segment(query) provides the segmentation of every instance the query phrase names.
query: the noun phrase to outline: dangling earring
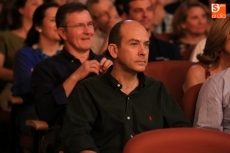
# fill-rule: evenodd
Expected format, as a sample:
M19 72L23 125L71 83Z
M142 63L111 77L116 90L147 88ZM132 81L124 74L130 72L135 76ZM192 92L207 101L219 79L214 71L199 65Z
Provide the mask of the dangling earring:
M42 29L38 29L38 32L41 33L42 31Z

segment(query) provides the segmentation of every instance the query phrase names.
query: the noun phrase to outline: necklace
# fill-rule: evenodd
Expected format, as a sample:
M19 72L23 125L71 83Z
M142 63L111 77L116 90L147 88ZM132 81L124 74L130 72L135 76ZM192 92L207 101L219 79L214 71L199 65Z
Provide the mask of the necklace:
M38 54L41 59L45 59L51 57L47 55L42 51L43 50L39 47L36 49L35 50ZM61 51L62 50L57 50L56 55L60 53Z

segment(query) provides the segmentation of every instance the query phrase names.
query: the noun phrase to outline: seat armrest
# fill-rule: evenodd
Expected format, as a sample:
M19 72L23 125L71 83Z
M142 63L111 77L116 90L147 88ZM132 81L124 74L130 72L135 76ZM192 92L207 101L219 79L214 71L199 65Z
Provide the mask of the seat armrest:
M37 120L26 120L26 125L29 126L33 127L35 130L48 130L49 126L45 121Z

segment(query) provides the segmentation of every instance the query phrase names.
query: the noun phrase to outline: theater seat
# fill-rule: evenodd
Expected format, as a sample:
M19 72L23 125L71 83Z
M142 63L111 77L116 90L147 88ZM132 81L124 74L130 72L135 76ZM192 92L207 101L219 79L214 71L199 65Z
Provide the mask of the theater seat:
M179 104L180 105L182 104L180 103L183 96L183 87L182 87L188 70L194 63L190 61L159 61L157 62L149 62L144 72L146 75L157 79L162 81L166 87Z
M27 120L25 124L27 125L25 126L29 126L34 129L34 136L29 136L17 133L17 127L15 119L17 115L17 107L23 104L23 100L21 97L13 96L9 96L8 99L8 101L12 108L11 113L11 121L10 137L10 145L9 143L10 148L10 152L14 152L14 148L18 145L25 151L31 151L34 153L39 153L40 151L40 143L42 135L42 134L44 131L49 129L49 127L47 123L38 119L32 120ZM18 139L16 138L19 137Z
M182 109L187 117L190 121L192 123L193 123L195 112L196 105L198 97L198 96L200 89L201 88L203 83L202 83L195 85L191 87L184 93L181 104L182 104Z
M133 138L129 140L124 148L123 153L230 153L230 136L229 134L218 131L211 130L198 128L171 128L169 129L164 129L154 130L142 133L133 137Z

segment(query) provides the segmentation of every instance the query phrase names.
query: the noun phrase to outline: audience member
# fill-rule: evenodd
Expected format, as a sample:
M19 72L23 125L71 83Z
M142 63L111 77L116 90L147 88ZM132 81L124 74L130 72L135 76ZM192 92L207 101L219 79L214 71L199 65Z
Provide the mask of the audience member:
M202 54L197 55L197 59L199 60L199 63L193 66L188 70L187 74L183 88L184 92L191 87L197 84L202 83L206 80L209 76L219 72L229 67L230 65L230 54L229 56L230 48L229 46L230 42L230 16L227 16L227 17L223 19L219 19L215 20L213 24L207 37L207 38L204 50Z
M15 60L14 78L13 87L13 95L22 97L24 104L17 107L17 113L16 118L19 128L19 132L26 135L32 135L32 131L29 127L24 124L27 119L37 119L36 114L34 110L35 103L34 102L34 98L31 92L30 82L33 69L35 65L44 59L54 55L60 52L61 48L60 42L60 38L58 35L55 20L55 16L59 5L55 3L44 3L35 10L33 17L33 23L31 28L28 33L26 38L25 43L27 47L21 49L16 53Z
M172 24L173 30L173 37L171 41L175 44L176 44L180 51L181 55L185 54L186 51L189 51L194 48L197 43L201 40L205 38L208 31L209 25L210 23L211 25L211 16L209 11L206 6L205 7L202 3L195 1L185 1L179 6L173 16Z
M56 3L60 6L68 2L68 0L46 0L46 2L55 2Z
M154 37L154 34L152 33L153 17L153 6L151 2L151 0L127 0L123 2L124 12L124 17L125 15L127 20L128 19L134 20L139 22L147 29L150 39L149 53L149 57L148 61L150 62L152 61L171 60L177 60L181 59L180 53L179 52L175 45L172 44L158 39Z
M108 49L111 55L114 59L114 65L103 75L89 78L80 83L73 91L69 99L63 128L61 133L67 152L72 153L78 152L82 153L95 152L106 153L111 152L122 153L123 148L127 141L137 134L145 131L164 128L191 126L179 106L161 82L152 78L145 76L143 72L147 64L149 48L149 35L145 28L138 22L130 20L118 22L112 29L109 36L109 44Z
M196 62L198 61L196 57L198 54L203 53L203 50L205 46L206 41L206 37L205 39L203 39L197 44L192 53L190 57L190 61ZM226 14L229 15L230 15L230 1L224 0L217 0L216 3L223 4L223 3L226 4ZM213 0L210 0L210 4L211 2Z
M114 3L115 6L120 17L121 16L122 16L124 9L123 10L122 0L115 0Z
M153 31L156 33L172 33L172 28L171 24L173 16L173 15L170 14L165 11L164 7L166 3L166 1L164 0L151 0L153 4L154 9L153 10Z
M46 121L49 125L51 127L55 125L60 118L60 121L66 109L67 99L72 91L75 85L85 78L94 75L105 72L112 62L101 56L94 54L90 49L92 45L92 41L94 33L94 28L92 19L85 5L75 2L70 2L72 3L67 3L59 7L56 16L56 24L58 32L60 36L64 43L64 47L60 54L54 56L50 58L44 60L37 64L32 74L31 83L33 93L36 106L35 107L38 117L42 120Z
M110 30L114 25L115 24L121 20L121 19L118 14L116 8L112 2L111 0L88 0L86 4L92 16L96 27L92 49L95 53L100 54L105 54L103 53L107 50L108 42L108 37Z
M230 82L229 80L230 76L230 68L225 69L227 70L221 71L221 72L210 77L205 81L200 91L197 102L194 120L194 127L211 129L225 132L230 134L230 90L229 92ZM226 56L230 56L230 52L228 50L228 55Z
M7 110L9 110L7 100L7 96L11 94L10 89L12 86L11 82L13 81L13 58L17 50L23 47L26 36L28 31L31 27L32 23L32 18L34 11L37 7L43 3L43 0L13 0L9 1L5 1L2 12L0 15L0 30L3 30L3 32L0 32L0 94L1 92L0 98L0 102L2 109Z

